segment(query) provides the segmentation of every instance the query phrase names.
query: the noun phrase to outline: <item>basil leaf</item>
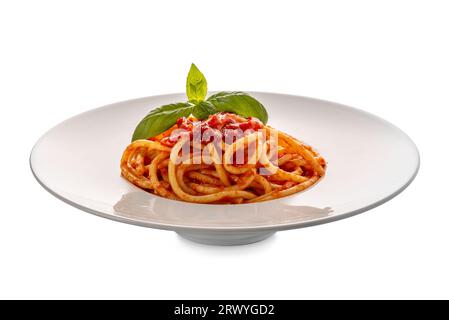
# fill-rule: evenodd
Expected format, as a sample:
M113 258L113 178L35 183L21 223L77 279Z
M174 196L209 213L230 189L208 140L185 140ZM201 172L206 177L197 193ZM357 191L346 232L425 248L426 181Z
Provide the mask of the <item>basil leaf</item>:
M205 119L210 115L217 113L217 112L213 104L208 101L201 101L194 107L193 114L196 118L201 119Z
M254 98L248 94L243 92L233 91L235 92L220 92L213 95L206 100L215 106L216 112L232 112L242 116L247 117L251 116L257 118L266 124L268 120L268 115L266 110L262 104Z
M153 110L144 117L137 126L133 134L132 141L140 139L147 139L156 136L161 133L165 131L171 127L176 123L177 119L183 117L187 117L194 112L196 105L190 102L185 102L181 103L177 103L165 105L160 107Z
M207 82L204 76L192 62L187 79L186 87L186 91L189 102L176 103L165 105L153 110L145 116L136 127L132 137L132 141L154 137L162 133L174 125L179 118L183 117L187 117L192 114L199 119L205 119L210 115L220 112L232 112L245 117L256 117L265 124L268 120L268 116L267 112L261 103L246 93L242 92L220 92L215 94L204 100L207 94Z
M207 92L207 83L206 79L199 69L192 62L192 64L187 77L186 90L187 96L189 101L196 102L202 101L205 99Z

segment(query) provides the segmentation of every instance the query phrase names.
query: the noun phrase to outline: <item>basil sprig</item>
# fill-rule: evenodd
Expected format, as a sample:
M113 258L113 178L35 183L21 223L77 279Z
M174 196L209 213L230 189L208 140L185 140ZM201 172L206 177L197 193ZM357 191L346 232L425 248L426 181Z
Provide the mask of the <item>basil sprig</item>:
M192 63L191 67L188 74L186 85L186 93L189 101L195 102L199 102L204 100L207 94L207 82L205 76L201 72L196 66L196 65Z
M147 139L158 135L173 126L179 118L192 115L199 119L205 119L210 115L220 112L232 112L245 117L256 117L265 124L268 120L268 116L267 112L261 103L247 93L235 91L229 92L221 92L211 95L206 101L207 89L207 83L206 79L199 69L192 63L187 79L186 90L188 101L164 105L149 112L138 124L133 134L132 141L140 139Z
M158 108L154 109L143 118L137 126L133 134L132 141L140 139L145 139L156 136L161 133L165 131L176 123L177 119L183 117L188 117L189 115L194 113L195 104L188 102L180 102L182 103L177 103L165 105Z
M268 114L266 110L262 104L254 98L248 94L243 92L236 91L228 92L223 91L212 95L207 99L215 108L216 112L230 112L235 113L244 117L255 117L262 121L266 125L268 118Z

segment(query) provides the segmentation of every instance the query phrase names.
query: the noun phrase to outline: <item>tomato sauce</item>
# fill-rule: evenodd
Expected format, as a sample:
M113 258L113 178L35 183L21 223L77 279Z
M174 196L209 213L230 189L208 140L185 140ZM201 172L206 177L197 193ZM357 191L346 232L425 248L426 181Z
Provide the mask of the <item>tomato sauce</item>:
M194 118L187 118L185 117L179 118L174 126L159 136L154 138L150 138L150 140L158 140L163 144L171 147L176 144L182 136L188 133L193 140L194 135L200 135L199 138L202 143L210 143L212 140L217 141L217 139L224 139L225 143L231 143L244 136L263 128L263 123L258 119L254 117L245 118L231 113L216 113L218 114L210 115L206 120L198 120Z

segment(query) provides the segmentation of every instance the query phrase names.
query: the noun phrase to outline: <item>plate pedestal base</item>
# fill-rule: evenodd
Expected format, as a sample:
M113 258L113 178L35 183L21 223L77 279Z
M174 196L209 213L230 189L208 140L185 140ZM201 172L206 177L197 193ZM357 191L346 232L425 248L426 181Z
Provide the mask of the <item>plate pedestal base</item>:
M249 244L264 240L273 235L276 231L248 232L236 232L210 231L206 232L190 231L178 231L177 233L182 237L191 241L202 244L211 245L220 245L225 246L238 245L242 245Z

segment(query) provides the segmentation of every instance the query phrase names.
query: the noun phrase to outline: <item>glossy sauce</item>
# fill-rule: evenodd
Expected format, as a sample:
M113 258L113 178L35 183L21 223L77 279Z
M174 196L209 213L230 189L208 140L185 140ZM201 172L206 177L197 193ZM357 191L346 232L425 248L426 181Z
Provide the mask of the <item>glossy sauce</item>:
M189 118L183 117L178 119L176 124L165 132L158 136L150 139L151 140L156 140L167 146L172 147L187 131L190 135L192 140L194 134L200 134L200 138L202 143L206 144L210 142L214 139L222 139L227 143L231 143L244 136L263 128L263 123L258 119L254 117L245 118L231 113L217 113L208 117L208 119L200 120L190 117Z

